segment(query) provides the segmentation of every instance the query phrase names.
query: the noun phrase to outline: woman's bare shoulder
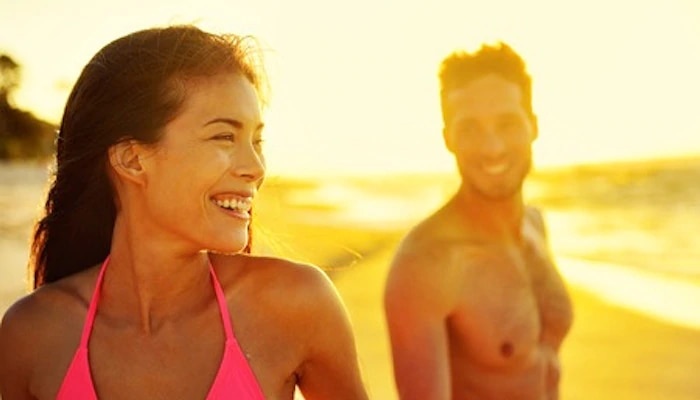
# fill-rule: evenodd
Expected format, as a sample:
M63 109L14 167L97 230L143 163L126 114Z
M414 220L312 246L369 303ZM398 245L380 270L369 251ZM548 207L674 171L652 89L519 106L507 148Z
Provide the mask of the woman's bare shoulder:
M232 256L214 256L213 261L221 266L217 270L217 275L221 271L225 275L234 275L237 280L248 280L256 282L263 281L266 286L275 286L279 289L284 289L276 286L289 287L303 287L310 288L314 286L324 287L328 281L326 273L317 266L284 258L268 256L246 255L234 255Z
M10 306L3 316L2 321L2 330L3 340L10 340L15 337L19 340L28 340L37 341L46 336L48 331L55 337L67 329L71 330L75 321L81 323L87 309L91 294L91 286L94 286L94 271L88 270L63 279L54 283L46 284L22 297Z
M46 374L67 365L74 350L78 345L91 290L88 286L94 286L94 272L85 271L57 282L45 285L20 298L4 313L0 327L0 377L4 383L8 385L8 389L24 391L30 386L35 373Z
M320 268L314 265L282 258L262 256L236 255L224 260L217 256L215 262L221 264L217 270L218 275L220 270L230 284L245 288L244 292L255 293L258 301L268 301L281 308L289 308L306 307L306 309L320 307L319 302L324 300L331 300L338 297L335 287L326 273Z

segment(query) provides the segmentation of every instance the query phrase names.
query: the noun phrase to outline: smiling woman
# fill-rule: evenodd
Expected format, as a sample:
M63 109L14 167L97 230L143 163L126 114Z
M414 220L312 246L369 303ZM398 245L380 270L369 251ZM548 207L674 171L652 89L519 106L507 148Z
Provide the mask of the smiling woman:
M266 172L262 151L262 74L255 66L256 51L250 39L229 35L214 35L188 25L134 32L107 45L88 62L70 95L59 130L55 172L42 218L36 226L30 264L35 290L15 303L4 316L0 330L0 393L3 399L61 399L132 398L169 399L292 399L297 386L307 398L365 399L350 324L341 301L329 280L318 268L285 260L250 255L250 228L252 204Z
M255 88L248 79L237 73L227 73L209 78L186 83L187 98L184 102L182 112L164 128L162 137L155 146L122 141L109 153L118 173L131 182L120 187L124 191L135 190L137 197L142 190L148 191L142 203L150 209L138 213L151 216L150 221L167 226L177 237L188 238L197 246L225 253L234 253L248 247L249 240L250 204L264 176L264 169L261 145L262 122ZM146 171L152 171L147 182L142 182ZM138 163L139 171L132 171L128 166ZM172 194L178 194L178 201L173 201Z

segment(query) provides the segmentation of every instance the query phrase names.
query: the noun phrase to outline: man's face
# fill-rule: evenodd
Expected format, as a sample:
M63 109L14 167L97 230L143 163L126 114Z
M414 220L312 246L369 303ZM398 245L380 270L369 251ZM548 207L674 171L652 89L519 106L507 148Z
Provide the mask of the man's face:
M519 193L523 181L531 166L531 144L537 135L536 118L522 106L522 91L518 85L495 74L489 74L474 80L462 87L451 91L446 101L449 119L443 133L446 146L455 156L463 182L463 187L471 192L493 200L507 199Z

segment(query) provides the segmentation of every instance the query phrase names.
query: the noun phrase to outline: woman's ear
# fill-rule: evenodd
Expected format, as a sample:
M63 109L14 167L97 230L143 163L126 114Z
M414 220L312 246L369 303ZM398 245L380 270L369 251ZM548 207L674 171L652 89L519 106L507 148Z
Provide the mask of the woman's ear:
M140 185L145 184L145 176L142 161L143 153L142 148L135 140L123 140L111 146L108 151L110 164L117 176Z

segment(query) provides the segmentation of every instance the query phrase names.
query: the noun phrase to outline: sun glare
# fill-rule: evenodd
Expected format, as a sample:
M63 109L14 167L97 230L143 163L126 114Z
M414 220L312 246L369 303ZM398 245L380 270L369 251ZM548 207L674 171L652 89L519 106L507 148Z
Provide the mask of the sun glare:
M271 0L258 4L212 0L144 3L128 0L135 7L115 7L73 0L42 5L43 13L35 13L37 0L2 4L0 16L0 48L16 57L25 70L23 84L14 102L55 123L59 120L69 87L88 58L102 45L117 36L142 27L194 21L204 28L257 35L264 45L272 87L272 102L268 113L267 148L272 171L280 174L326 172L370 174L400 171L452 171L454 166L441 141L441 124L438 95L437 68L442 58L455 49L475 50L482 42L506 41L525 57L534 80L534 101L542 132L535 146L535 163L544 166L700 152L700 116L695 109L694 98L700 87L700 6L688 1L611 2L599 0L563 4L548 0L529 2L505 0L475 4L458 1L414 2L410 4L364 0L337 6L314 0L291 3ZM81 8L79 21L67 10Z

